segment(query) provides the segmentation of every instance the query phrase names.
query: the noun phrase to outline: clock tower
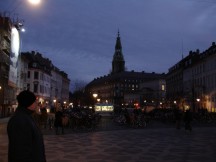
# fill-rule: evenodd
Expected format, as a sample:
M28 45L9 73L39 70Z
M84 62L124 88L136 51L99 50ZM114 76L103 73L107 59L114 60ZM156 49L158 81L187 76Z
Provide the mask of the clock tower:
M124 58L122 52L122 47L120 37L119 31L118 30L117 40L116 38L115 52L113 56L112 67L112 74L123 72L125 71L125 63Z

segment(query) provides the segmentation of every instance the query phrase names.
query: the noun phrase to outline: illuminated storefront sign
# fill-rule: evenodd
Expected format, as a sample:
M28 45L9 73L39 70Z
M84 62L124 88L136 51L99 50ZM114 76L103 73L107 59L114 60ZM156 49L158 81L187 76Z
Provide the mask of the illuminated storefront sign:
M113 105L109 104L96 104L95 107L95 111L98 112L113 112L113 108L114 110Z
M9 80L9 85L10 85L15 87L16 85L17 79L17 75L18 59L20 47L20 39L18 30L14 27L12 27L11 34L11 46L10 59L10 63Z

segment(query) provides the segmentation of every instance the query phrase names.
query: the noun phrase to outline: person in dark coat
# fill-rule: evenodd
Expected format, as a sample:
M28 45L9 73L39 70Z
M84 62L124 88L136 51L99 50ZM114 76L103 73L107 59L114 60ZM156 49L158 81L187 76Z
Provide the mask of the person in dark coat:
M187 130L192 131L192 127L191 124L192 118L193 120L192 114L190 110L191 109L187 110L186 110L184 118L185 126L185 130Z
M17 97L18 105L18 106L14 114L11 118L8 123L7 130L9 142L8 151L8 162L46 162L44 143L42 134L39 128L33 118L32 115L35 110L36 106L36 96L32 92L26 90L21 92L20 93Z
M176 129L180 129L181 127L182 113L180 109L174 109L174 113L176 122Z
M46 128L47 124L48 116L46 106L44 103L41 105L40 112L41 112L40 117L40 126L42 129L42 127Z
M60 134L59 133L59 128L61 128L61 134L64 134L64 129L62 121L63 119L63 111L62 113L61 108L58 108L55 114L54 127L55 127L56 135Z

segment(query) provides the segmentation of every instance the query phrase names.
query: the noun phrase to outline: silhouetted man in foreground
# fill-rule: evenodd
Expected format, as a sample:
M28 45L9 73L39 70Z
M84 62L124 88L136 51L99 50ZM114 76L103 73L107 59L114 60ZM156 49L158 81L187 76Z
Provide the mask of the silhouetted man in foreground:
M18 108L16 110L14 114L11 118L8 123L7 129L9 141L8 154L8 162L46 162L44 145L43 138L41 132L33 118L32 115L36 108L36 97L33 92L27 91L22 91L17 97L18 104Z

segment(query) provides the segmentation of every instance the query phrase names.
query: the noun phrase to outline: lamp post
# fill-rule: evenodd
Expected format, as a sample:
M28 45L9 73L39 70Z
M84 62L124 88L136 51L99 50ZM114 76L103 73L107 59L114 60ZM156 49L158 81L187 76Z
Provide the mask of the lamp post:
M199 108L200 98L198 98L196 99L197 103L197 107L199 110L200 106Z
M98 95L97 93L93 93L94 102L93 111L95 111L95 105Z
M63 104L64 102L64 109L66 109L66 103L68 102L64 101Z
M56 99L53 100L54 106L54 112L56 112Z

